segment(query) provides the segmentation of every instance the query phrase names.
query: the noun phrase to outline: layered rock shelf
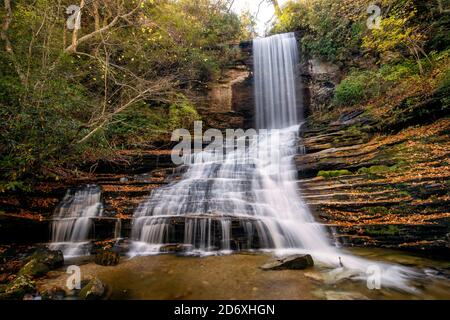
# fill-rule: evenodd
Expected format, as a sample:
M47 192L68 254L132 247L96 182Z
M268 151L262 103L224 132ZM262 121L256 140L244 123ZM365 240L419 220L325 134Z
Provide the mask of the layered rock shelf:
M431 124L419 127L410 127L393 134L375 135L366 129L368 120L363 113L347 115L348 121L334 122L330 126L306 130L302 140L308 153L295 157L300 176L299 189L305 200L320 220L327 224L334 233L336 239L344 245L371 246L407 249L439 254L448 255L450 248L449 178L450 174L448 160L450 153L450 147L447 140L450 124L449 119L442 119Z

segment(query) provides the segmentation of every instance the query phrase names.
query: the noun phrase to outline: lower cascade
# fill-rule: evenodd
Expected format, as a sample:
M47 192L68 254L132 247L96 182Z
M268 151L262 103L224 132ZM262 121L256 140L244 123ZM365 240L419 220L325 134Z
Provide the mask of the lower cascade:
M50 245L50 249L58 249L63 251L65 257L84 255L89 253L89 236L92 230L92 219L102 215L103 207L101 200L101 189L96 185L88 185L79 189L73 190L69 190L55 212L52 223L52 241Z
M161 244L182 242L193 250L204 252L235 249L304 248L329 246L321 226L315 222L298 193L296 182L296 170L292 158L297 154L298 126L293 126L285 129L272 129L256 137L244 152L238 149L227 154L223 160L217 160L214 153L206 151L193 156L193 161L180 181L154 191L147 201L139 206L134 216L132 238L141 242L135 245L135 254L145 253L148 249L158 251Z

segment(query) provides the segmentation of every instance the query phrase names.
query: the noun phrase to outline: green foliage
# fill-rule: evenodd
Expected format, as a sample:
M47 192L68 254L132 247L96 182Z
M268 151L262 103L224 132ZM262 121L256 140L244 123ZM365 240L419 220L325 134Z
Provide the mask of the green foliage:
M353 174L348 170L338 170L326 171L320 170L317 175L318 177L322 177L326 179L348 175L349 175Z
M303 35L301 42L303 48L303 52L311 56L320 57L332 62L342 63L350 59L359 48L362 40L363 31L365 30L365 21L360 19L359 15L364 12L368 5L364 6L367 1L359 0L355 1L343 0L345 1L327 0L317 0L313 1L289 1L284 7L278 22L271 31L275 33L294 31L301 31Z
M192 129L193 122L201 119L194 105L189 102L185 97L179 96L178 101L169 106L165 105L158 105L154 106L142 103L136 105L115 116L104 132L104 138L117 148L126 148L170 140L170 135L173 130L180 128Z
M335 105L352 105L363 102L367 98L368 94L366 90L368 81L372 80L371 73L363 72L356 72L351 74L340 83L337 87L335 92L334 101Z
M373 98L375 98L386 92L401 81L411 76L413 76L418 73L417 65L408 60L395 64L387 64L382 66L374 71L368 70L361 70L353 69L336 88L333 103L338 106L347 106L359 104L366 102Z
M442 90L447 93L450 93L450 68L446 68L448 69L444 71L439 81L438 89Z
M0 128L0 190L27 190L34 179L58 179L81 166L111 156L113 149L148 143L167 138L174 127L189 127L191 122L199 118L194 105L184 97L220 77L222 70L237 58L236 50L230 45L241 38L242 32L251 20L241 22L236 14L228 11L228 7L213 0L145 1L137 11L126 19L119 19L115 26L78 44L76 52L65 51L73 33L65 28L67 17L63 14L66 7L74 3L64 0L58 4L45 0L30 1L20 0L13 2L13 18L7 33L14 50L7 53L2 40L0 54L0 114L2 121ZM137 2L113 0L102 3L97 12L101 23L110 23L116 15L132 11ZM82 18L82 26L78 33L78 39L95 31L94 8L90 4ZM136 93L143 92L149 87L150 92L135 100ZM4 18L3 6L0 10L0 19Z
M169 129L173 130L181 128L187 129L191 129L195 121L201 120L201 119L194 106L185 100L180 101L182 102L175 103L170 106L169 111Z

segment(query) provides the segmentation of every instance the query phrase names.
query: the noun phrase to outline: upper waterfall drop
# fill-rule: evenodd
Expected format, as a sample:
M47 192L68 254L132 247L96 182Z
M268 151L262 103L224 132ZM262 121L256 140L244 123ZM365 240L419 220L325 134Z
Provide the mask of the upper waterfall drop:
M297 124L303 120L303 103L301 93L299 89L300 81L298 81L297 68L299 61L299 54L297 46L297 41L293 32L292 33L279 34L264 38L253 39L254 79L255 84L254 86L256 106L256 128L278 129L285 128Z

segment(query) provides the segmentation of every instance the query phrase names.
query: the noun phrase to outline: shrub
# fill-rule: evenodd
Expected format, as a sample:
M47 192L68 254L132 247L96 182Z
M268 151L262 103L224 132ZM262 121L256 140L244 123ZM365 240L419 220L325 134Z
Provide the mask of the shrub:
M337 86L333 102L336 105L340 106L349 105L353 105L365 102L369 99L380 94L381 85L380 74L372 71L361 71L353 71Z
M395 82L399 81L407 77L418 73L419 71L417 66L418 65L411 61L406 61L396 65L383 65L380 69L380 73L384 81Z
M173 130L181 128L189 129L193 127L194 122L201 119L194 106L190 102L186 100L182 100L182 101L171 105L169 109L170 125L170 129Z

